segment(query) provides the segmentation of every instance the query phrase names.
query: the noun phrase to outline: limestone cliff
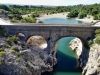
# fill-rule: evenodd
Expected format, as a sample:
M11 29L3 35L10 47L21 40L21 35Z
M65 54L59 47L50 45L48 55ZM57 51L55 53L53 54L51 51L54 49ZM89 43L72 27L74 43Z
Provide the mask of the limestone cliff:
M0 42L0 73L2 73L4 75L41 75L42 72L51 71L53 70L53 66L57 63L57 61L53 54L49 54L48 52L45 52L49 50L42 50L35 48L31 47L25 43L21 42L22 41L17 41L17 43L12 42L11 41L9 45L4 39L3 42Z
M83 45L82 44L81 40L78 38L76 38L70 42L70 46L75 53L76 51L76 53L78 57L79 58L82 52Z
M90 48L89 56L88 61L86 64L85 68L83 70L83 74L88 75L100 75L100 45L99 45L95 43L96 44L93 44Z
M100 45L96 44L97 43L91 44L93 45L89 48L91 49L87 49L81 46L80 43L82 41L77 38L76 38L70 42L70 46L76 53L77 54L79 59L80 65L81 66L83 70L82 74L85 75L100 75Z

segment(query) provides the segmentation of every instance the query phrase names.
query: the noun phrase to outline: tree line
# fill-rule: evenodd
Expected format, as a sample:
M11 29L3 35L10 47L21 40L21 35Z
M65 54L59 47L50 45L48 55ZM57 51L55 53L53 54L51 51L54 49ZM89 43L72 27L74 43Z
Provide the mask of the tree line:
M81 18L88 17L86 16L88 15L92 15L94 18L94 20L100 20L100 12L99 14L100 10L100 4L96 4L86 5L79 4L81 5L67 6L50 6L52 7L46 6L41 6L43 5L39 6L24 5L23 6L19 5L8 5L10 6L4 5L0 5L0 9L4 9L4 10L8 11L8 15L9 19L13 22L15 21L16 23L16 21L20 22L18 21L25 22L29 22L33 23L31 22L35 23L36 21L36 17L40 16L40 14L48 14L46 15L50 14L59 13L65 12L69 12L67 16L68 17L72 18L77 17L81 19ZM32 14L27 16L29 17L22 17L22 15L29 14L31 13ZM91 16L88 16L89 17Z

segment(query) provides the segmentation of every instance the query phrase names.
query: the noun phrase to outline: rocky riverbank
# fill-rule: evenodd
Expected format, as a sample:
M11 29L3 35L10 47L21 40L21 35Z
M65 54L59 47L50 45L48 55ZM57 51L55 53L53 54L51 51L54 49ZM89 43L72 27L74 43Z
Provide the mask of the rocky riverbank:
M18 40L11 41L13 40L11 39L12 37L9 38L1 39L0 42L1 40L0 45L0 73L2 73L4 75L42 75L40 74L47 71L51 71L53 70L53 66L57 63L57 61L53 54L48 54L50 53L46 52L48 50L43 50L43 49L41 50L37 48L32 47L24 42L21 42L18 38ZM17 37L13 37L14 40ZM10 42L9 40L10 39Z
M73 51L75 51L78 57L80 64L80 68L81 66L83 70L82 75L100 75L100 45L96 44L97 43L92 44L92 47L91 45L90 49L83 48L85 47L81 45L83 44L82 43L80 39L76 38L70 42L70 47L71 47Z

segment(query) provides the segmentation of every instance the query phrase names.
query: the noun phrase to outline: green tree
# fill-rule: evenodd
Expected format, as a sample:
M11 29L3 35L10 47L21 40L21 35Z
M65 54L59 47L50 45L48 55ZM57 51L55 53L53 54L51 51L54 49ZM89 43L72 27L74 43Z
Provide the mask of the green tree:
M78 18L81 19L87 16L85 12L81 12L78 14Z
M78 15L78 10L73 10L69 13L68 14L67 16L71 18L77 17Z

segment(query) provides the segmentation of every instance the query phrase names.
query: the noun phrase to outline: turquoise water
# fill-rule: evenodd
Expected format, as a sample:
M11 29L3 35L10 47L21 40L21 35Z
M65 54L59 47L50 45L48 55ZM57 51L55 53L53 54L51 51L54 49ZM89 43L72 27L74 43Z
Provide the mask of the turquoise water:
M57 43L58 47L57 52L57 60L58 60L57 64L54 68L53 72L49 73L45 73L42 75L81 75L82 70L81 69L76 67L77 65L77 58L75 57L77 57L75 53L73 52L69 46L69 42L76 37L67 37L65 38L60 39Z
M48 18L50 19L41 20L46 24L87 24L87 22L84 22L73 19L69 18Z

